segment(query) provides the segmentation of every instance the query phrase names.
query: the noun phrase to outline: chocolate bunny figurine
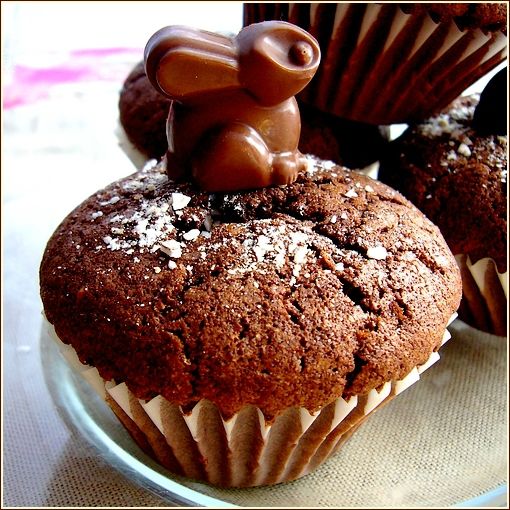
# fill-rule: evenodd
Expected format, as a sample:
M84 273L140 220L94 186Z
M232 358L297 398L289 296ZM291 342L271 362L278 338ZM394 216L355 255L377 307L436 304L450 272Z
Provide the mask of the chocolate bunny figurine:
M294 96L306 86L315 74L320 60L320 50L317 41L301 28L286 22L268 21L247 26L234 39L204 31L180 26L172 26L161 29L150 38L145 49L146 74L156 90L172 99L167 124L168 152L166 156L168 175L175 180L189 178L190 172L200 188L212 192L250 189L291 183L305 167L304 156L297 150L301 126L299 110Z

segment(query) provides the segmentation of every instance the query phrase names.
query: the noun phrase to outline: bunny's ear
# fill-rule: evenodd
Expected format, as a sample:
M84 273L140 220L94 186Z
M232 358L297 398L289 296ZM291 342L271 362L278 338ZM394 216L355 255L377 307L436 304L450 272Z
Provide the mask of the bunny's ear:
M227 37L201 30L180 26L169 26L158 31L149 39L144 52L146 74L153 86L161 93L175 100L185 100L205 93L228 89L239 88L237 52L231 39Z

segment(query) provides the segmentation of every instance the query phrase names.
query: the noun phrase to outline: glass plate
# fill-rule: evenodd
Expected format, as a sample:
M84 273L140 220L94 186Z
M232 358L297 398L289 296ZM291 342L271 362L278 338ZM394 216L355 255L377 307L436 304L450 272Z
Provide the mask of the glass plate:
M220 489L172 475L146 455L138 448L107 406L80 376L70 369L60 354L56 345L43 330L41 337L41 356L46 382L61 415L69 428L83 436L105 460L131 480L168 502L184 506L234 507L239 506L442 506L505 506L507 496L506 473L507 462L504 450L496 459L492 448L485 454L468 452L465 461L477 467L480 455L487 455L485 475L478 475L470 482L466 482L465 467L456 460L440 454L446 449L441 445L429 444L428 450L420 446L430 431L408 435L414 426L412 420L420 410L420 396L431 398L427 390L432 388L432 395L437 394L437 402L428 403L439 412L419 419L418 424L435 428L435 420L452 429L444 431L456 448L465 449L473 434L492 423L466 422L461 430L454 419L443 422L441 409L456 405L454 393L449 403L437 388L437 381L451 379L452 368L445 360L469 357L469 352L476 349L461 322L456 320L452 333L463 338L451 341L442 348L442 360L424 374L419 382L369 419L339 452L314 472L294 482L268 487L245 489ZM506 424L499 424L486 434L506 450ZM487 335L490 346L499 349L506 369L505 342ZM388 434L388 430L398 430L398 434L383 441L377 440L379 433ZM502 405L506 410L504 385L501 393ZM415 452L409 461L408 451ZM409 427L402 426L402 419Z

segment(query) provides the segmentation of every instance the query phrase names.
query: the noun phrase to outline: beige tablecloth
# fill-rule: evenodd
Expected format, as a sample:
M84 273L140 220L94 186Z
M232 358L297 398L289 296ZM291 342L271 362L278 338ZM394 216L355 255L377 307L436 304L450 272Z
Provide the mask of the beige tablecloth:
M14 80L4 86L2 186L3 255L3 506L163 506L171 504L117 472L85 439L65 425L44 381L40 352L41 305L38 293L38 267L45 243L60 220L84 198L110 182L134 170L129 160L118 147L114 132L117 121L117 99L122 77L141 56L140 52L110 52L106 57L111 73L87 74L85 79L49 83L41 69L13 66ZM507 482L507 361L506 340L479 334L458 322L454 324L454 338L445 346L441 361L423 375L423 379L370 419L337 456L312 475L288 485L260 489L223 491L190 484L190 488L238 505L273 506L350 506L447 505L478 496ZM155 29L166 22L156 18ZM104 54L96 64L104 65ZM504 502L504 494L496 503Z

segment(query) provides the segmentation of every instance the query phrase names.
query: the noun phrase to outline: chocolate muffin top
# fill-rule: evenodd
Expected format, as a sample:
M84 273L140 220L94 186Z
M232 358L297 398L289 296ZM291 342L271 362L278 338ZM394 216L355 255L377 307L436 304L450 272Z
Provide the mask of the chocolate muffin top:
M487 134L482 135L473 128L472 121L480 96L476 94L458 99L442 112L422 123L411 127L400 137L389 145L388 151L381 160L379 178L402 193L427 215L441 230L453 253L469 255L473 263L482 258L489 257L495 260L499 272L505 272L507 268L506 246L507 242L507 136Z
M133 68L123 84L119 97L119 119L128 139L140 152L147 155L147 159L160 158L165 154L168 146L166 135L166 121L171 101L156 91L147 80L143 60Z
M503 31L506 35L507 29L507 2L475 2L471 3L427 2L394 3L394 5L407 14L428 14L435 22L445 22L453 20L461 30L479 28L487 32ZM288 19L290 9L293 4L285 3L245 3L244 8L244 14L243 21L244 25L265 19ZM302 8L298 8L297 16L305 22L306 12L311 4L303 3ZM363 10L368 3L356 2L355 5L358 10Z
M442 22L452 20L456 23L461 30L468 29L479 28L487 32L502 31L506 34L507 28L507 2L489 2L455 3L442 2L438 3L405 3L399 4L402 10L407 13L427 13L437 22Z
M105 380L124 381L138 398L149 399L158 394L187 408L203 398L213 401L227 418L247 404L257 405L269 420L288 406L303 406L312 413L340 396L362 395L386 382L403 378L412 368L425 362L433 350L439 349L446 323L459 304L461 287L457 266L437 228L401 195L381 183L329 163L309 157L309 170L291 185L230 194L200 192L187 183L177 184L168 180L163 163L150 166L99 191L74 210L55 231L44 254L40 271L41 293L45 314L61 339L74 347L83 363L94 365Z

